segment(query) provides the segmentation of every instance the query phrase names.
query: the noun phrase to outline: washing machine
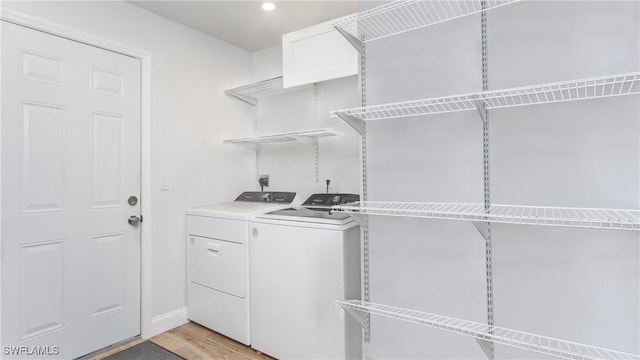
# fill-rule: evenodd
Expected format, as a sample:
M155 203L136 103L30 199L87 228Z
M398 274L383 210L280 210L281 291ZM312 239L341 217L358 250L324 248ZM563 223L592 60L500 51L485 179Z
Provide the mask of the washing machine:
M253 216L292 206L296 196L296 192L243 192L234 201L209 205L189 210L186 216L188 278L187 299L187 316L191 320L213 330L247 345L250 344L249 248L249 221Z
M251 292L251 330L252 348L279 359L361 359L361 328L355 320L345 314L334 301L341 299L360 299L360 228L347 214L329 211L332 205L359 200L356 194L314 194L299 207L275 211L256 216L251 222L250 276Z

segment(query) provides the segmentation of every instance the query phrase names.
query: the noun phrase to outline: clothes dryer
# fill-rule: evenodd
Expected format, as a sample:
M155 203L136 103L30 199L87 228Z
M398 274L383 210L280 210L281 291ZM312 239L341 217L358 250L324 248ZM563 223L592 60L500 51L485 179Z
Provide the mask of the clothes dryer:
M288 207L295 201L295 192L243 192L232 202L213 204L189 210L186 215L188 276L187 301L187 317L193 321L247 345L250 344L249 248L249 221L253 216Z

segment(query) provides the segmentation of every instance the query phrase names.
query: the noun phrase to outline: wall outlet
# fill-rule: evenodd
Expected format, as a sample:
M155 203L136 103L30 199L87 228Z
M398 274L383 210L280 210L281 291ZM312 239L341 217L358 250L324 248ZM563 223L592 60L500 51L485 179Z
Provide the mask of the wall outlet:
M263 186L268 187L269 185L269 175L260 175L259 182L260 185Z

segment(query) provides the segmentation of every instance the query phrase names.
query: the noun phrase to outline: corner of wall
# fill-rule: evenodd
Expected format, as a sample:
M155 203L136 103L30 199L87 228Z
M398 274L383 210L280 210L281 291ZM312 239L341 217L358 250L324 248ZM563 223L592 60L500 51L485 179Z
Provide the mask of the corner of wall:
M276 45L276 46L258 51L251 54L251 58L253 75L254 80L257 81L264 80L280 76L282 75L282 45Z
M189 322L187 315L187 307L182 307L171 311L152 318L151 325L148 334L142 334L142 337L145 339L155 336L164 332L185 324Z

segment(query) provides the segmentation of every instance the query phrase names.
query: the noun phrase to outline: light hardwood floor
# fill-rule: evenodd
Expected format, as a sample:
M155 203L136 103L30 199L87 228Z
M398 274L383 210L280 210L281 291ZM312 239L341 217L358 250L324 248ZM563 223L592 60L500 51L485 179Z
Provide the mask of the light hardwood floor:
M152 342L172 352L189 360L232 359L259 360L272 360L274 359L266 355L257 353L256 351L244 345L222 335L212 331L195 323L191 322L163 333L149 339ZM113 354L135 345L145 340L137 339L108 350L95 356L90 360L100 360Z

